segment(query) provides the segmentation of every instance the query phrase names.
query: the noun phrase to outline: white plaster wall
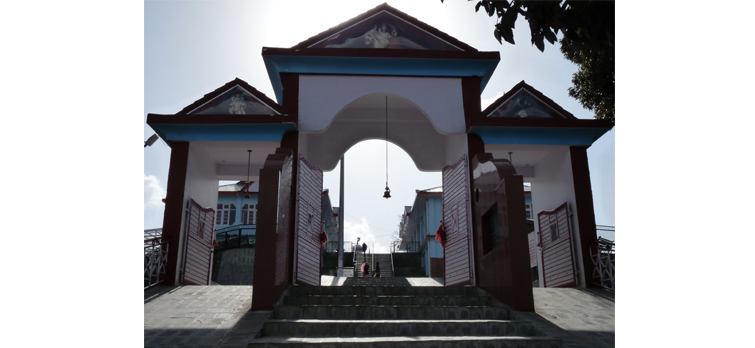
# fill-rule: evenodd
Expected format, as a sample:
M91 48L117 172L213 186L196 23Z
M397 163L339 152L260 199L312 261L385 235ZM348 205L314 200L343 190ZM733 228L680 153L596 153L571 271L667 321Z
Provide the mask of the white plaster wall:
M310 160L311 162L308 149L309 151L309 137L308 133L303 132L299 132L298 135L298 154L307 158L309 162ZM314 165L316 165L320 166L320 162Z
M568 145L551 149L547 155L542 159L534 169L535 177L531 180L532 188L532 199L535 216L535 230L539 232L539 222L536 214L545 210L553 210L565 202L567 202L570 214L570 222L572 229L573 244L575 252L575 259L579 272L578 283L580 287L585 287L585 281L581 253L579 230L577 223L577 211L570 153ZM541 271L543 266L539 265ZM542 273L539 278L542 279Z
M175 282L177 283L179 279L180 270L183 264L183 254L186 224L186 208L192 198L203 207L210 207L214 210L216 210L218 198L218 190L219 180L217 179L216 164L204 148L190 142L187 167L182 216L178 249L179 253Z
M463 155L467 154L468 151L467 134L450 134L444 137L445 143L445 161L446 165L452 165L459 161ZM467 158L468 164L469 166L469 158Z
M330 124L337 113L354 100L373 93L386 93L398 95L411 101L426 113L433 123L435 128L442 133L466 133L465 126L461 82L460 78L393 77L378 76L302 75L299 79L299 131L324 131Z

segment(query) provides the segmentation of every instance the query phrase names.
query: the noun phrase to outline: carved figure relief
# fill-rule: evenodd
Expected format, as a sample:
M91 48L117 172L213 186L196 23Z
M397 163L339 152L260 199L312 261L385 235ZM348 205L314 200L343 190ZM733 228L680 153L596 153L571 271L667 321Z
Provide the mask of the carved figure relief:
M382 23L382 25L375 25L372 29L365 33L364 38L366 46L374 48L385 48L389 46L389 44L394 44L391 46L398 46L394 48L401 48L395 38L398 34L397 30L392 24Z
M241 95L237 93L232 96L231 100L231 104L229 109L229 113L232 114L245 114L246 103Z

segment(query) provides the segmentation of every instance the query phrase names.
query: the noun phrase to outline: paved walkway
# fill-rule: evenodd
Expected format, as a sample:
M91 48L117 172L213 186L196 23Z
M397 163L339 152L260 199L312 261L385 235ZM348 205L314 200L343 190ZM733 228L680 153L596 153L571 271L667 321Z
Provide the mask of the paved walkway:
M166 286L149 289L144 295L144 347L155 348L186 347L241 348L258 333L263 323L271 315L270 311L250 312L253 286ZM514 312L517 317L530 321L550 336L563 339L565 348L587 347L592 348L615 347L615 308L614 293L603 290L569 289L551 289L533 288L536 312ZM432 278L406 278L412 286L443 286L442 279ZM323 276L322 286L338 286L343 284L345 278Z
M520 318L531 321L550 336L562 338L565 348L587 347L592 348L604 348L615 347L615 301L614 292L600 289L558 288L533 288L533 294L535 305L535 312L516 312L515 315Z

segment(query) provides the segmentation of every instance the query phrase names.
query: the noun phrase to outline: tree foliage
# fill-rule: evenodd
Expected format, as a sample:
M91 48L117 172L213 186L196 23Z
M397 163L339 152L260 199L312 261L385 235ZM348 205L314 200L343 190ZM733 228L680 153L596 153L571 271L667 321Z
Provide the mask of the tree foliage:
M573 87L569 88L569 95L575 98L586 108L596 113L596 118L614 121L615 117L614 96L614 70L615 3L611 1L576 1L572 0L556 1L508 0L489 1L477 1L475 11L482 9L491 17L495 15L498 20L495 25L493 34L500 44L505 41L515 45L513 32L517 18L521 15L527 20L531 34L531 43L543 52L545 48L545 40L554 45L557 40L557 35L561 32L560 49L566 58L579 66L579 71L572 76Z

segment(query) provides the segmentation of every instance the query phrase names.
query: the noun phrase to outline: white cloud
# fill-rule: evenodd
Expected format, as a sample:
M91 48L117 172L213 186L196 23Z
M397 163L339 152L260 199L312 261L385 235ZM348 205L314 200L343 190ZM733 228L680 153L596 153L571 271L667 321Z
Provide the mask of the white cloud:
M345 221L344 230L344 240L348 242L349 241L356 242L358 236L360 239L360 243L366 243L369 251L376 253L388 253L389 249L388 246L383 246L377 239L366 218L361 218L359 223L354 223L350 221Z
M162 200L165 196L166 190L162 188L160 182L156 176L152 175L144 175L144 209L162 206Z
M485 109L491 104L499 98L503 96L504 93L503 92L499 92L494 96L490 98L482 99L481 100L481 110L483 110Z

